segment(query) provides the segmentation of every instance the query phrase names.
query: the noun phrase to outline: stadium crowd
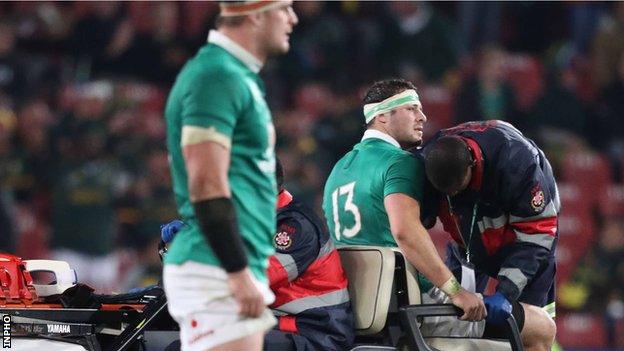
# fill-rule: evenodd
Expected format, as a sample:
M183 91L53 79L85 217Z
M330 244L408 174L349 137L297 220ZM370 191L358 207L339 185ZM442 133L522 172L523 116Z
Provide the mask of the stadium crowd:
M416 82L429 120L424 134L431 136L436 130L469 120L498 119L509 121L540 144L553 164L563 202L558 253L558 312L575 311L588 312L600 326L583 329L603 332L600 346L624 346L624 184L624 3L588 2L438 3L416 2L296 2L295 6L300 22L292 36L292 52L268 63L263 72L277 131L278 154L289 177L287 188L304 202L320 206L323 185L332 165L360 139L364 129L361 114L362 89L376 79L397 76ZM0 4L0 229L0 251L13 252L25 258L57 257L69 250L94 258L95 271L81 273L101 290L118 291L158 281L161 268L157 253L159 225L176 218L165 147L164 100L182 65L201 46L218 10L215 2L12 2ZM446 240L445 234L435 230L431 232L437 242ZM571 346L588 346L572 340Z

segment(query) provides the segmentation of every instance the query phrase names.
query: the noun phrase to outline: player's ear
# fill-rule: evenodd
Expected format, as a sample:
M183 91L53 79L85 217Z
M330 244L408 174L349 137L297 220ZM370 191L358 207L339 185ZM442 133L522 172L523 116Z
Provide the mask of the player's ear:
M265 19L265 17L262 12L258 13L252 13L247 15L247 20L251 22L254 27L260 27L262 26Z
M389 118L389 113L383 113L378 115L374 118L380 123L385 124L388 122Z

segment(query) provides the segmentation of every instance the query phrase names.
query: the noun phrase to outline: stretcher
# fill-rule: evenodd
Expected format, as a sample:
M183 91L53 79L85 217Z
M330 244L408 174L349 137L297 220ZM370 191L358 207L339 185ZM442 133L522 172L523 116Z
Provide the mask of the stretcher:
M167 301L162 287L154 286L123 294L109 295L94 294L92 289L77 282L76 275L66 262L47 260L22 261L19 257L0 253L0 317L3 322L3 347L10 343L10 350L33 351L37 350L54 351L86 351L163 350L167 344L178 338L178 327L167 312Z
M12 350L36 350L71 351L76 350L101 351L148 350L163 350L166 345L178 338L178 326L171 318L166 310L167 300L162 290L154 289L136 299L113 303L104 303L98 308L67 308L59 304L7 304L0 307L0 314L10 316L11 338Z

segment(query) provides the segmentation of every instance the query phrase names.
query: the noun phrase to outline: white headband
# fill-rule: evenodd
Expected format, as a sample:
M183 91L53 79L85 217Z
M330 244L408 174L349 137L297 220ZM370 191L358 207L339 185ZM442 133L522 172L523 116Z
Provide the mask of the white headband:
M372 103L364 105L363 110L364 115L366 123L368 123L379 114L383 114L401 106L419 104L420 100L418 95L416 91L412 89L409 89L390 97L380 102L376 103Z

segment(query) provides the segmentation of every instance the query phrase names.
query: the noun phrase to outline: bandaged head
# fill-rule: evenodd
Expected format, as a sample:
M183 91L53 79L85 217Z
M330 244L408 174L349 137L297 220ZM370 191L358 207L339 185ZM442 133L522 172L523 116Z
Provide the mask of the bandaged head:
M400 93L392 96L378 103L371 103L364 105L363 110L365 120L367 124L377 116L403 106L410 105L420 104L420 100L416 91L412 89L407 89Z

